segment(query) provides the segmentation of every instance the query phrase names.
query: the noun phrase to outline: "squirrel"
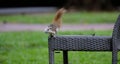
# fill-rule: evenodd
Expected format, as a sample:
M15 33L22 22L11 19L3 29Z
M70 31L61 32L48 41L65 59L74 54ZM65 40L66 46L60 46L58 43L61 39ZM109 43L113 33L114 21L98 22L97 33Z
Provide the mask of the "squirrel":
M56 14L52 22L52 24L50 24L46 29L45 27L45 31L44 29L45 33L48 33L53 36L57 33L58 29L60 29L62 22L62 16L64 13L65 11L66 13L66 9L64 8L60 8L56 13Z

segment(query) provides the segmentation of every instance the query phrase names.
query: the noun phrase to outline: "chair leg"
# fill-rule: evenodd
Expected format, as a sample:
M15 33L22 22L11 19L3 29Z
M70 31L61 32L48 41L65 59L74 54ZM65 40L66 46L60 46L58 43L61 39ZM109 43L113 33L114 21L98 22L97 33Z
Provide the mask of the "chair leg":
M68 51L63 51L63 64L68 64Z
M112 64L117 64L118 62L118 58L117 57L118 55L118 51L112 51Z
M49 51L49 64L54 64L54 51L50 50Z

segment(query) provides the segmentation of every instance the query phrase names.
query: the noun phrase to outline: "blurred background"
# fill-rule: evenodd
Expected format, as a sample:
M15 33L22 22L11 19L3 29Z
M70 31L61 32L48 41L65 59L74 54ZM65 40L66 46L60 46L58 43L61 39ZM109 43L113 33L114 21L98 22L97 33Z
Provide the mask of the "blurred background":
M0 8L6 8L21 7L58 7L56 8L62 7L69 3L71 3L73 4L69 7L72 7L80 9L95 10L93 9L97 10L95 9L99 10L97 9L102 10L110 10L114 9L119 10L119 6L120 6L119 2L120 2L119 0L1 0L0 3Z
M56 11L62 7L67 7L68 12L65 13L62 18L63 18L63 21L62 26L57 35L86 35L105 36L112 36L112 32L115 21L116 23L117 18L120 13L120 0L0 0L0 64L48 64L48 37L49 35L44 33L44 28L46 28L51 22L55 15ZM111 64L111 52L88 52L80 51L82 52L74 51L75 52L70 51L69 54L69 64ZM55 64L62 64L63 62L62 57L62 53L60 50L60 53L56 53L55 56Z
M118 11L120 10L120 6L119 2L120 2L119 0L1 0L0 3L0 9L13 8L11 9L15 8L13 9L18 8L29 8L33 7L37 9L36 10L38 9L36 8L40 9L40 7L45 8L47 7L49 10L48 6L49 7L51 8L52 7L58 8L56 9L63 7L63 6L67 6L69 10L70 9L78 10L93 11L111 11L115 10ZM34 10L35 10L35 9L31 9L31 11ZM34 12L38 12L38 11L34 11ZM47 12L49 12L48 9ZM45 9L44 11L46 11ZM25 10L24 11L25 13Z

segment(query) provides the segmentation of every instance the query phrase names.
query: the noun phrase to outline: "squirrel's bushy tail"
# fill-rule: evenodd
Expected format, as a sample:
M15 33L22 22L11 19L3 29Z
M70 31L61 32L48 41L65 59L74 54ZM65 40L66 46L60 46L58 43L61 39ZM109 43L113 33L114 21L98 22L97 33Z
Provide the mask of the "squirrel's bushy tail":
M52 23L58 27L59 29L61 26L62 20L62 16L66 10L63 8L62 8L57 11Z

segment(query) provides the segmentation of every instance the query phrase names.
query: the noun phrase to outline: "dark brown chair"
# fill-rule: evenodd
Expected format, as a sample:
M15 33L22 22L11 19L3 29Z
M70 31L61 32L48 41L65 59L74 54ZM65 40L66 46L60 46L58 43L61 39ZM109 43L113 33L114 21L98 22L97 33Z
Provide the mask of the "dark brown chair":
M76 36L72 35L74 36L68 35L69 36L62 35L64 36L59 36L51 37L51 35L48 39L49 53L49 64L54 64L54 51L63 51L63 61L64 59L63 63L66 64L68 64L68 51L111 51L112 53L112 64L117 64L118 60L117 56L118 52L120 49L120 14L119 16L116 23L115 23L112 36L84 36L80 35Z

